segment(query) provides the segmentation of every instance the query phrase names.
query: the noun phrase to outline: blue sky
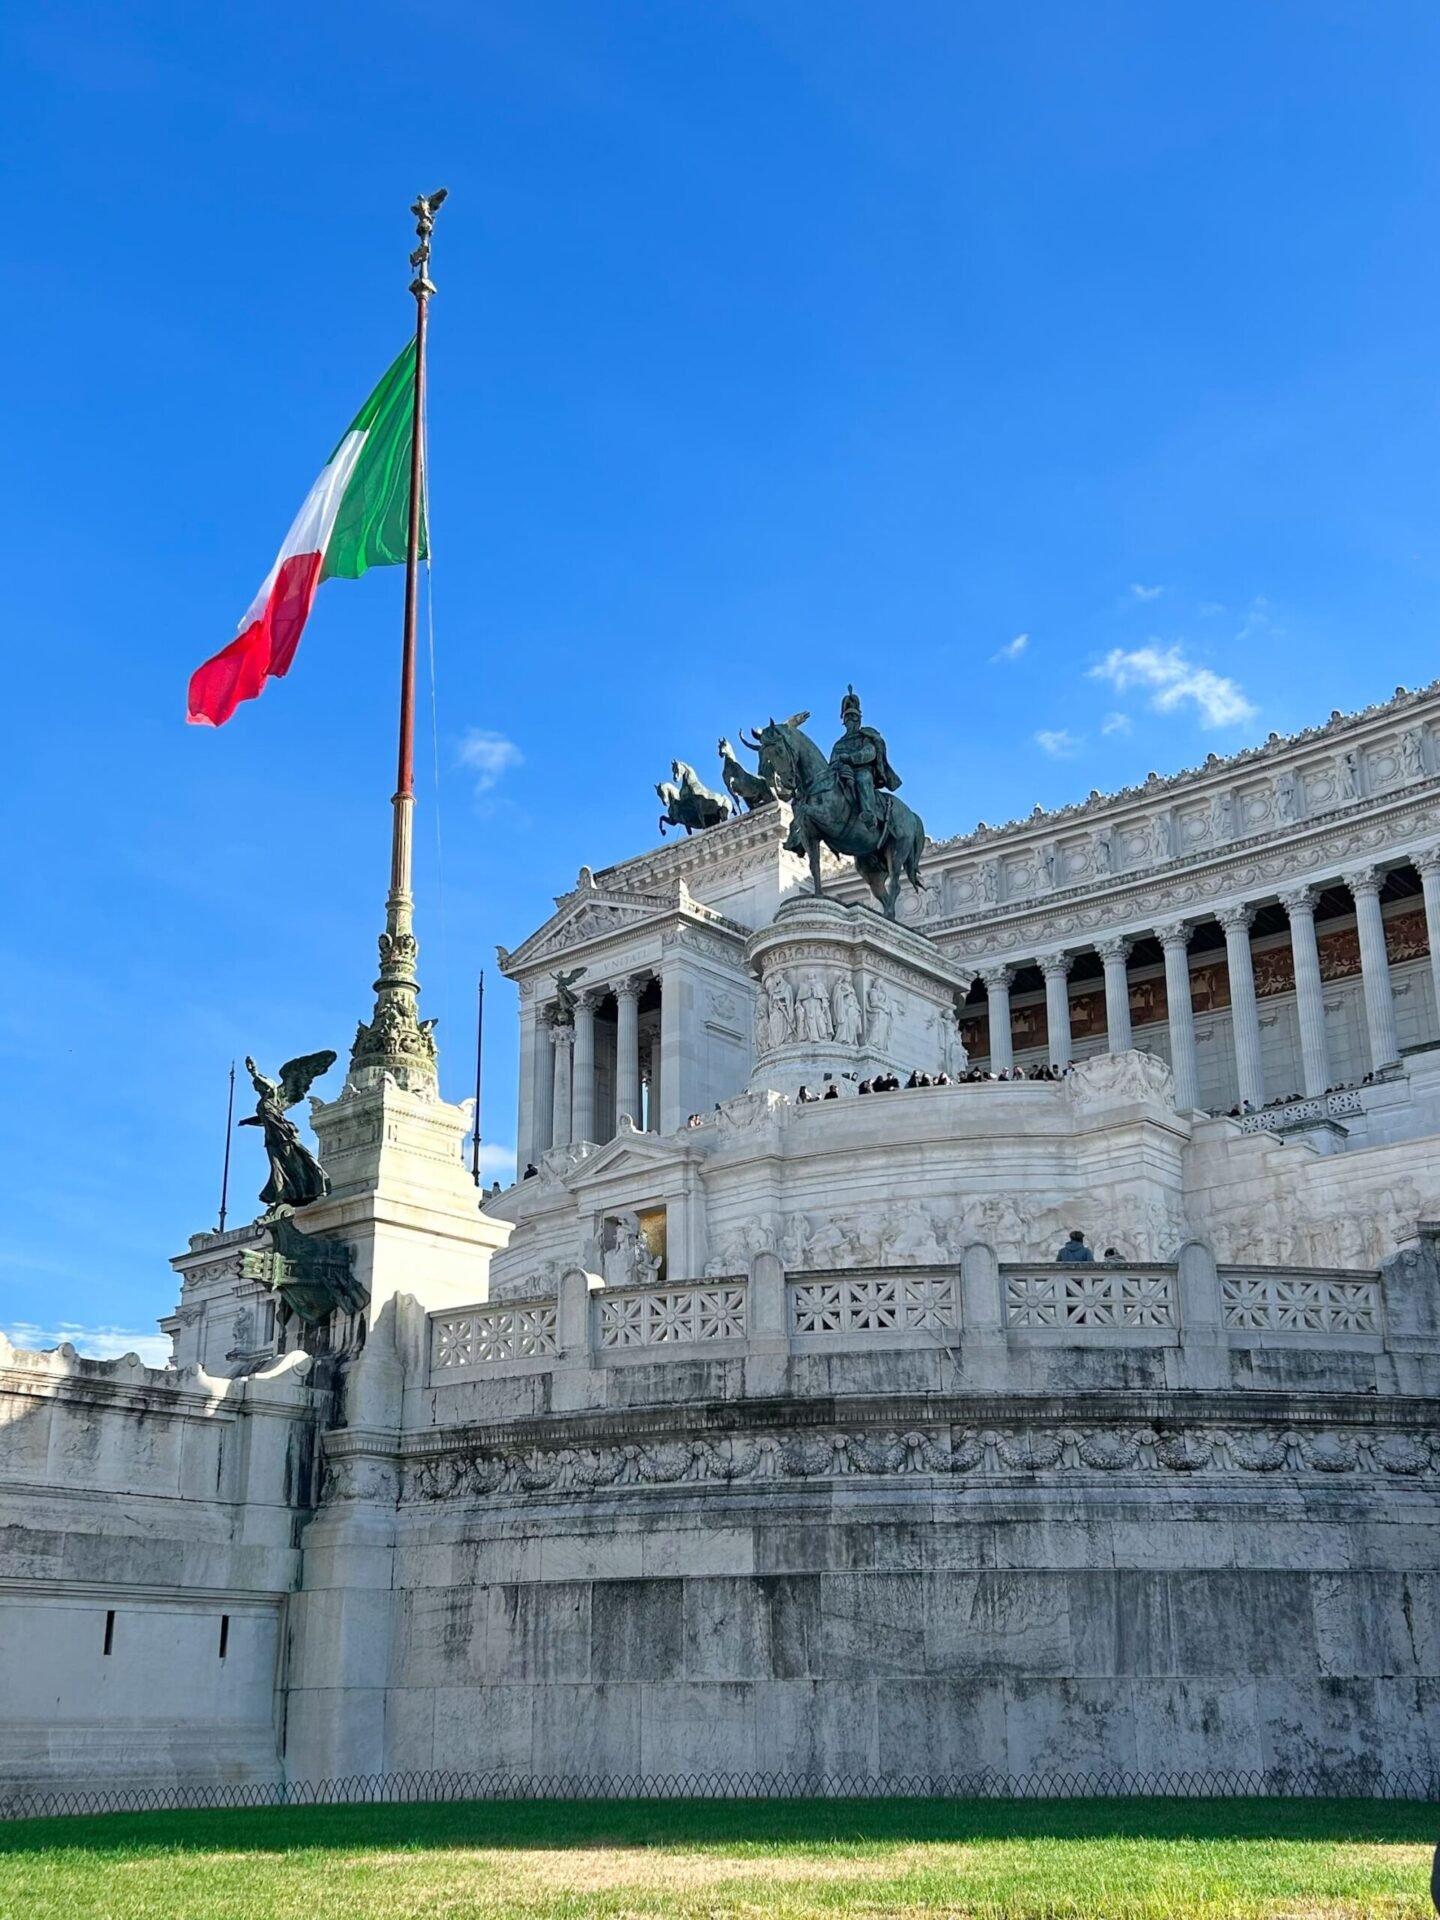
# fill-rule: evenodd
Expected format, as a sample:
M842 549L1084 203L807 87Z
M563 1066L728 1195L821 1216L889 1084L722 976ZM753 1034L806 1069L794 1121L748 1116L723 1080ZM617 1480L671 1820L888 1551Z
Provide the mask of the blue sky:
M49 3L7 14L0 87L4 179L8 734L0 1325L81 1329L96 1351L125 1346L174 1300L166 1257L215 1218L228 1062L345 1047L367 1005L385 880L401 582L394 571L324 589L292 675L218 733L181 724L188 672L230 637L313 475L409 328L407 203L420 188L450 187L436 242L431 414L437 739L423 728L419 877L423 972L451 1097L466 1091L476 968L490 968L485 1135L501 1150L514 1140L514 1002L492 955L536 926L583 861L597 866L655 843L653 784L676 754L710 768L717 734L802 705L828 716L853 679L934 834L1000 820L1305 725L1436 674L1440 13L1420 4L981 4L797 0L432 0L424 7ZM238 1136L233 1197L241 1213L264 1177L258 1140Z

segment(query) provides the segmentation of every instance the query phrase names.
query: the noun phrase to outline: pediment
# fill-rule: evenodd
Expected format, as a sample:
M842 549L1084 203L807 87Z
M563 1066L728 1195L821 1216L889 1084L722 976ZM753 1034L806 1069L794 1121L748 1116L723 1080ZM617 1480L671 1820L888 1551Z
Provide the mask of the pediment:
M556 912L515 951L500 950L501 967L509 973L588 944L627 933L664 918L674 907L674 901L605 893L597 889L590 889L563 897Z
M695 1149L677 1137L663 1138L652 1133L626 1130L587 1157L563 1178L570 1191L579 1192L590 1186L633 1175L653 1176L660 1172L671 1172L695 1158Z

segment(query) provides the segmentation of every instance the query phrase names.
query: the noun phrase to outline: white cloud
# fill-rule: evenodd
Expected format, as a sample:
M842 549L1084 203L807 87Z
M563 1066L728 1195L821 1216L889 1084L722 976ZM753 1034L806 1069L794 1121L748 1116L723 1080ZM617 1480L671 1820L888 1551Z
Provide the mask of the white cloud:
M482 794L494 788L508 769L523 763L523 756L519 748L502 733L470 728L461 741L458 754L459 763L476 774L475 792Z
M1181 642L1165 647L1154 641L1138 649L1113 648L1101 663L1089 670L1089 677L1106 681L1121 693L1137 686L1151 690L1151 708L1161 713L1174 712L1186 701L1193 702L1205 727L1221 727L1253 719L1257 711L1236 681L1190 661Z
M141 1333L109 1326L89 1327L61 1321L53 1329L26 1322L13 1322L1 1329L14 1346L42 1352L68 1342L84 1358L113 1359L134 1351L145 1364L154 1367L165 1367L171 1356L171 1343L167 1337L154 1333Z
M1052 757L1063 758L1072 756L1083 742L1064 729L1056 730L1038 730L1033 737L1035 742L1044 752Z
M482 1141L480 1153L480 1169L482 1178L487 1185L498 1178L504 1187L513 1184L516 1172L516 1153L514 1148Z
M1144 602L1153 601L1162 595L1165 589L1163 585L1148 586L1138 583L1132 583L1130 590L1131 594L1138 600Z
M990 657L992 662L1006 662L1018 660L1028 647L1029 636L1027 632L1023 632L1004 645Z
M1102 735L1122 735L1130 733L1132 729L1132 722L1127 714L1117 711L1107 715L1102 723L1101 730Z

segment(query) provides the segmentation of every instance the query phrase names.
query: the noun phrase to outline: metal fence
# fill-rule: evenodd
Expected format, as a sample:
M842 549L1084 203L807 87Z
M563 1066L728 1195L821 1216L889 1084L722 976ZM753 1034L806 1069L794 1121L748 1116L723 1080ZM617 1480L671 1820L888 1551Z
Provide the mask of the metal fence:
M343 1777L312 1782L215 1783L13 1793L0 1799L0 1820L196 1809L255 1809L341 1805L558 1800L703 1801L707 1800L894 1799L1025 1801L1112 1799L1346 1798L1440 1802L1440 1770L1381 1770L1361 1761L1322 1769L1143 1772L1100 1770L1014 1776L987 1771L942 1775L906 1775L721 1773L665 1776L629 1775L610 1777L540 1776L501 1772L432 1771Z

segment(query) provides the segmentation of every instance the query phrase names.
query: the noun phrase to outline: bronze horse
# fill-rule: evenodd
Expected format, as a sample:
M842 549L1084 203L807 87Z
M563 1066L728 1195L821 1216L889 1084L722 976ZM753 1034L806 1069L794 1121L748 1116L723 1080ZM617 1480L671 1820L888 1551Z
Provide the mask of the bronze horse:
M752 730L762 753L761 773L773 772L777 789L791 802L794 817L785 848L808 858L815 895L824 897L820 871L821 844L840 856L851 856L888 919L894 920L902 876L918 889L925 888L919 871L926 831L917 813L892 794L882 795L878 819L873 825L862 819L858 805L821 749L802 730L797 719L778 723L771 719L765 727Z

